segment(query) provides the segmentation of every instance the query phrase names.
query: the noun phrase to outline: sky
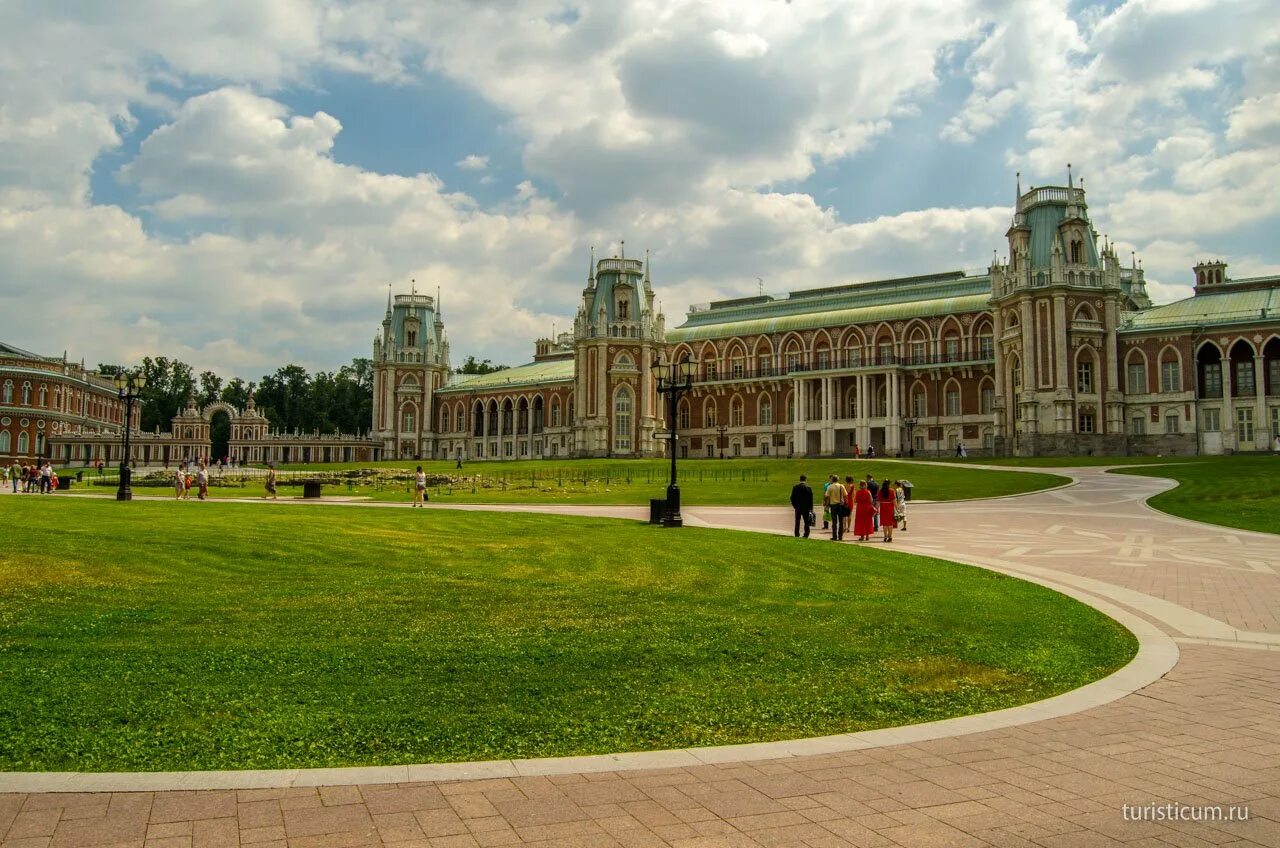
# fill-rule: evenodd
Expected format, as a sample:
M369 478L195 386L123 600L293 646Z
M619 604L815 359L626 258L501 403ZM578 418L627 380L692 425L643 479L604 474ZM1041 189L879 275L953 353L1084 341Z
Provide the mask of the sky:
M439 292L455 365L468 355L512 365L529 360L535 338L570 327L588 272L588 255L651 254L653 283L670 327L680 324L689 305L724 298L958 269L982 272L1004 245L1016 185L1065 184L1067 162L1085 182L1092 220L1126 255L1136 250L1157 303L1186 297L1195 261L1222 257L1235 277L1280 272L1280 18L1265 0L1130 0L1122 3L974 0L615 0L354 0L0 0L0 340L49 355L117 364L163 354L224 375L252 379L289 362L329 371L370 352L389 291Z

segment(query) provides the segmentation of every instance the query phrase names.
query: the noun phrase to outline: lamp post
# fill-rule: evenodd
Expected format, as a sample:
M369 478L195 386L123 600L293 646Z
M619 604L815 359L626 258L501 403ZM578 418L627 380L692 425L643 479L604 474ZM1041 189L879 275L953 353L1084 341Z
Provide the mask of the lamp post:
M722 424L716 427L718 434L717 444L719 452L719 459L724 460L724 451L725 437L728 427Z
M914 443L912 438L913 430L917 423L917 419L909 416L904 419L903 422L907 430L908 454L910 457L914 457Z
M666 511L663 521L664 527L681 527L683 523L680 511L680 494L677 482L677 416L679 396L691 389L697 362L686 356L677 363L668 363L661 359L655 361L651 367L657 379L657 391L668 396L668 422L670 446L670 480L667 488Z
M139 371L123 372L116 375L113 381L117 389L119 399L125 403L125 413L123 427L123 454L120 467L119 484L116 496L117 501L128 501L132 499L131 482L131 470L129 465L130 453L129 447L132 411L133 406L145 384L145 376Z

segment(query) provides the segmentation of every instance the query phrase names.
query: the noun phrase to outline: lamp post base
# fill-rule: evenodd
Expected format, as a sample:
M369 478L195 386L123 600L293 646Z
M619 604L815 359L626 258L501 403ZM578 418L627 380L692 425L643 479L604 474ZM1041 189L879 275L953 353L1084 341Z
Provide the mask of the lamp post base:
M122 466L120 470L120 481L116 496L116 501L132 501L131 480L131 469L126 466Z
M664 527L683 527L683 521L680 510L680 492L677 485L672 484L667 487L667 511L662 523Z

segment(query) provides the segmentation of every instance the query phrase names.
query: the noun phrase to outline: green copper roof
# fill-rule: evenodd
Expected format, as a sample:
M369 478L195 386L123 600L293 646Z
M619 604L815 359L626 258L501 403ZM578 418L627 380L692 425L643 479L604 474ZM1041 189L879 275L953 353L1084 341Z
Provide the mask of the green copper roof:
M1265 320L1275 320L1280 314L1280 277L1276 277L1276 287L1206 293L1125 316L1119 332L1140 332L1146 330L1164 328L1210 326Z
M454 381L436 392L443 393L502 390L506 388L525 387L530 385L570 381L574 380L574 360L569 358L530 363L483 375L454 375Z

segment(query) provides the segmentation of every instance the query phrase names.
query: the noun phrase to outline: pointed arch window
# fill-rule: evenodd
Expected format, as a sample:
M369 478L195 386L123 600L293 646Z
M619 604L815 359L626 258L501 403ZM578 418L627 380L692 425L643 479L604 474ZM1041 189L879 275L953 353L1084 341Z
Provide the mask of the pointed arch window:
M630 452L632 448L631 426L632 420L632 397L631 390L625 386L616 393L614 404L614 451L619 452Z
M1146 361L1140 354L1134 353L1127 363L1127 391L1132 394L1143 394L1147 392L1147 384Z
M703 413L703 424L704 428L711 428L717 426L716 406L713 398L709 398L704 402Z
M758 415L760 425L767 426L772 425L772 404L769 397L765 396L760 399Z
M1177 392L1182 390L1182 383L1180 362L1172 351L1167 351L1160 364L1161 392Z
M28 382L24 382L22 389L22 399L21 401L23 405L30 405L31 389L31 384Z
M678 411L677 417L679 429L686 430L690 429L691 417L690 406L687 400L682 399Z
M946 416L959 416L962 414L961 409L961 395L959 385L953 381L948 384L944 395L946 412Z
M13 402L13 382L8 380L4 382L3 391L3 403L10 404Z
M980 391L980 413L984 415L989 415L993 413L995 391L993 385L988 383L983 385Z
M735 397L731 403L730 414L730 426L739 427L743 426L744 422L744 404L741 397Z

